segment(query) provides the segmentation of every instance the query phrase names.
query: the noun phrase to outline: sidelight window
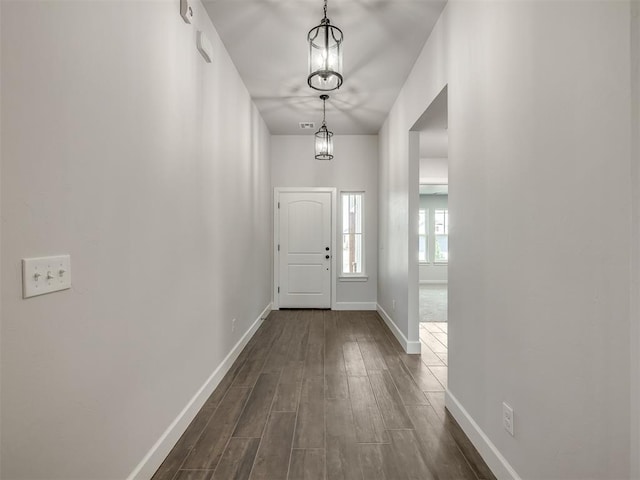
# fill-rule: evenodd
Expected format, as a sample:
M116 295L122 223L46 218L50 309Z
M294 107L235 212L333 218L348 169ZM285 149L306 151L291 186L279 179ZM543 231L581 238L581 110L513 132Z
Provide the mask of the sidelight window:
M364 274L364 250L363 227L364 212L363 211L363 192L343 192L341 196L342 216L342 275L347 276L360 276Z

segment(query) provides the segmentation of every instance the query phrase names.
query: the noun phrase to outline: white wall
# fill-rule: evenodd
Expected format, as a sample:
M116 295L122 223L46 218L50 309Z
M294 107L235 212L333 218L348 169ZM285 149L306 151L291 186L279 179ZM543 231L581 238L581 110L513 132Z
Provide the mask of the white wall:
M419 280L420 284L447 284L448 280L448 268L446 264L419 264Z
M0 268L0 444L1 444L2 420L1 411L2 413L2 368L1 364L2 354L2 333L3 329L2 312L2 297L1 293L2 289L2 268ZM1 109L0 112L0 217L2 210L2 120ZM2 53L2 36L0 30L0 104L1 106L2 78L2 64L1 59ZM2 249L2 223L0 220L0 253ZM2 472L2 462L1 445L0 446L0 477ZM0 5L0 29L2 24L2 9ZM1 262L1 255L0 257L0 264Z
M640 478L640 322L632 321L630 334L631 354L631 376L630 380L631 392L630 402L631 408L631 444L630 448L631 456L631 478ZM631 134L631 159L640 159L640 2L631 2L631 105L632 111ZM632 188L633 202L632 220L633 224L631 241L632 249L632 265L631 314L632 319L640 318L640 166L638 161L632 161L631 177L634 188Z
M269 134L201 4L195 0L196 20L190 27L179 16L179 1L135 2L74 2L68 1L1 2L2 238L2 479L123 479L132 472L269 303L271 294ZM73 288L69 291L21 300L20 258L61 253L71 253ZM214 46L214 63L206 65L195 47L196 28L204 30ZM230 319L237 318L237 332L231 333Z
M428 215L428 229L429 256L428 263L419 263L419 282L427 284L439 283L446 284L448 279L448 264L438 264L432 261L435 252L434 213L435 209L448 208L448 195L420 195L420 199L419 208L427 209Z
M630 270L631 207L630 96L630 2L463 2L451 1L422 52L380 134L380 228L379 303L389 306L392 298L407 299L409 202L413 183L407 132L440 90L448 83L449 107L449 209L453 220L450 232L449 296L450 352L448 405L500 478L629 478ZM506 433L501 426L501 402L508 401L515 410L515 438ZM405 334L411 334L406 306L398 306L394 320ZM607 235L594 235L593 222L606 218L611 228Z
M447 284L448 280L448 268L446 264L422 264L422 262L419 266L419 280L420 284Z
M378 239L379 245L378 272L378 304L382 311L397 328L391 328L403 344L417 346L419 354L418 301L417 209L419 194L418 188L420 173L419 156L420 140L418 132L408 133L433 100L442 90L447 83L443 62L447 59L442 56L445 39L437 30L429 38L388 117L379 133L379 168L378 172L379 218ZM408 162L410 145L415 162ZM410 216L409 204L410 200L415 203ZM420 74L426 70L430 71L428 76ZM410 302L409 285L413 288ZM414 232L410 238L409 231Z
M376 301L377 267L377 176L378 154L377 135L334 135L334 159L330 161L319 161L314 159L314 135L274 135L271 139L271 181L273 187L334 187L338 189L338 202L340 191L365 191L365 267L368 278L366 282L336 281L338 308L372 308ZM337 245L342 245L338 230L336 234Z
M420 158L419 173L419 184L448 184L448 158L444 157L440 157L436 158Z

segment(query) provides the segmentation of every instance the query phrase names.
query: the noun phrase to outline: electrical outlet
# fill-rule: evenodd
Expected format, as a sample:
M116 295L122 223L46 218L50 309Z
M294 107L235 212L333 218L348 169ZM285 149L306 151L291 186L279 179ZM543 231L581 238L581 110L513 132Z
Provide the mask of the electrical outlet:
M235 332L236 324L236 319L234 319L236 318L232 319L231 326L232 332Z
M191 24L194 17L194 13L193 8L191 4L191 0L180 0L180 13L183 19L187 24Z
M202 31L197 31L197 48L206 62L211 64L213 57L213 48L206 34Z
M507 404L503 402L503 425L506 431L512 436L514 436L514 415L512 407Z

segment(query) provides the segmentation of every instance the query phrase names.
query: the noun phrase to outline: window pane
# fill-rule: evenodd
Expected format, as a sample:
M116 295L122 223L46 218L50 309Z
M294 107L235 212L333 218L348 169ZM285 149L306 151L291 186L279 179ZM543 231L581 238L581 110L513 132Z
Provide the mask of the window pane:
M362 228L362 196L359 194L355 195L352 195L353 199L352 212L354 215L354 221L355 219L354 225L355 233L362 233L361 226Z
M342 233L349 233L349 195L343 195L342 198Z
M342 273L349 273L349 235L344 233L342 239L343 243L342 248Z
M427 247L426 236L421 235L420 237L419 235L419 261L422 262L427 262Z
M448 262L448 235L435 235L435 262Z
M419 234L424 235L426 234L426 212L424 209L420 209L422 210L419 210L419 219L418 230Z
M448 234L448 209L442 210L434 210L435 224L435 234Z
M435 210L434 214L435 226L435 234L445 234L445 211L443 210Z
M362 273L362 235L353 233L354 234L344 234L343 236L342 269L343 273Z
M362 250L363 240L362 236L363 228L363 193L342 193L342 232L343 236L342 257L342 273L363 273L363 254Z
M353 261L351 264L351 273L362 273L362 235L358 233L355 237L355 253L353 257Z
M435 222L435 226L436 234L445 235L449 235L449 210L435 210L434 212Z

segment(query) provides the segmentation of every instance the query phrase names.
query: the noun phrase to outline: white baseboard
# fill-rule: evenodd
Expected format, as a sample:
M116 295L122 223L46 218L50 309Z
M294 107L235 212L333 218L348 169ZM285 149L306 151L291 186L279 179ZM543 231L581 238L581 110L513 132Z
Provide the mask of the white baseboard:
M271 310L272 303L269 303L252 325L232 349L222 362L214 371L161 436L138 465L126 479L130 480L147 480L151 478L209 397L213 392L239 355Z
M445 393L445 406L453 416L498 480L521 480L521 478L496 447L469 414L451 392L448 389Z
M401 345L404 349L407 354L416 354L421 353L421 348L420 341L409 341L403 333L391 318L382 307L378 303L377 307L377 311L380 315Z
M445 280L420 280L419 283L421 285L447 285L449 281Z
M336 302L335 306L335 310L341 310L345 311L350 310L371 310L375 311L377 308L376 302Z

